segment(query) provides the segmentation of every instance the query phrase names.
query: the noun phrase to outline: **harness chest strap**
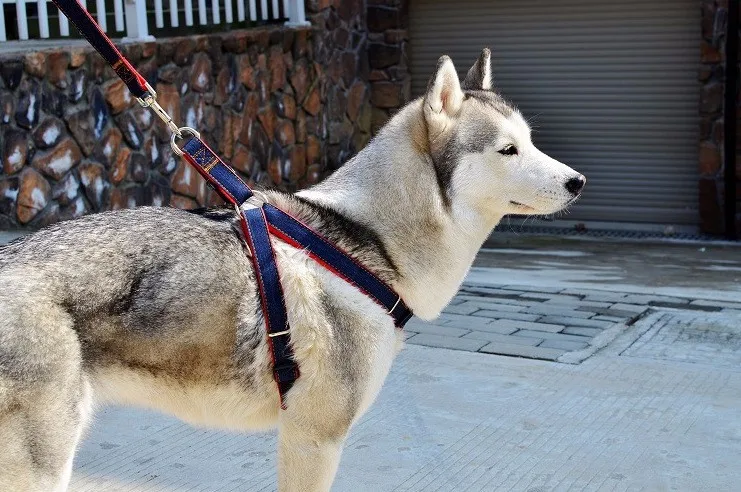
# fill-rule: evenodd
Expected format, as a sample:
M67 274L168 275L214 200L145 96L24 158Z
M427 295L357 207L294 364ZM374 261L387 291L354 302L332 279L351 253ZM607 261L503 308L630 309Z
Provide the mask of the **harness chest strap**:
M263 209L269 232L295 247L306 250L314 260L356 287L387 310L394 320L396 326L401 329L413 314L396 292L369 270L335 245L296 218L268 203L261 204L259 208ZM240 206L254 195L251 190L237 174L229 167L200 139L193 136L182 148L184 158L195 167L200 174L212 184L225 201ZM236 201L234 197L241 197L241 202Z
M84 8L75 0L52 0L117 73L142 106L151 108L165 123L172 132L171 143L174 152L181 156L199 172L224 200L237 208L244 240L250 251L259 291L276 381L282 406L285 410L285 396L300 374L290 343L290 333L284 295L270 237L271 233L292 246L306 250L313 259L360 290L386 309L393 318L396 327L401 329L412 316L412 312L394 291L360 263L302 222L274 206L257 201L252 191L233 169L224 163L201 139L197 131L187 127L179 128L156 100L156 92L119 51ZM182 148L176 145L176 138L183 139L187 133L191 134ZM247 202L246 209L241 208Z

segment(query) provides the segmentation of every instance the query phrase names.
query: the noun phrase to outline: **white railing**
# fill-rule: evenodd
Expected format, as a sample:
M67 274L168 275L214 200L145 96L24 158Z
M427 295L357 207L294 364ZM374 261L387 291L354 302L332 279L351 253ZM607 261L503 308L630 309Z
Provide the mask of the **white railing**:
M128 40L152 40L151 31L155 34L160 29L180 27L181 21L187 26L194 26L194 0L95 0L94 11L90 13L96 20L103 31L114 37L122 37ZM195 0L199 26L241 23L246 22L265 22L287 19L285 24L289 26L300 26L309 24L305 19L304 0L269 0L260 0L258 8L257 0ZM0 41L7 41L8 36L4 4L14 5L18 40L27 40L34 38L46 39L51 38L49 8L50 0L0 0ZM70 37L69 22L63 14L58 13L58 37ZM30 25L27 10L28 5L35 6L37 15L37 22ZM112 8L113 14L113 26L107 25ZM154 28L150 28L149 18L153 12ZM87 9L88 0L78 0ZM234 13L234 3L236 3L236 21ZM57 9L52 4L51 8L57 13Z

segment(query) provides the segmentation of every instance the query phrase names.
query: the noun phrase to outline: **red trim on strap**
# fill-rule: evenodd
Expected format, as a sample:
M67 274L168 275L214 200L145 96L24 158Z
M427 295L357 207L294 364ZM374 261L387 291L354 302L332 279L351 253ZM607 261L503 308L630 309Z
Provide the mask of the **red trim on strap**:
M269 222L268 221L268 226L271 233L290 245L305 252L311 258L325 268L348 283L373 300L377 304L385 310L389 309L384 304L371 293L367 291L361 286L356 283L342 272L336 269L330 264L310 251L306 250L300 243L286 233ZM398 329L403 330L403 327L394 326Z

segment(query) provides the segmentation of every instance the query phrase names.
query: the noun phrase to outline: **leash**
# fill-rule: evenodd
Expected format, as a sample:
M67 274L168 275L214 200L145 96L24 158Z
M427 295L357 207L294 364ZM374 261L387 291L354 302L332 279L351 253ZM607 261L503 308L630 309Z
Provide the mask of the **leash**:
M75 0L52 0L114 70L142 106L151 109L165 124L171 132L170 144L174 153L184 158L215 190L225 201L234 207L240 220L244 241L249 249L258 287L273 366L274 377L279 391L281 408L286 409L285 396L300 375L290 343L290 331L284 294L280 280L275 254L270 238L271 234L294 247L305 250L315 261L358 289L386 309L399 330L414 314L395 291L356 260L296 218L259 198L230 166L226 164L202 141L198 132L191 127L179 127L156 99L157 93L146 80L119 51L86 10ZM178 141L185 141L181 148Z

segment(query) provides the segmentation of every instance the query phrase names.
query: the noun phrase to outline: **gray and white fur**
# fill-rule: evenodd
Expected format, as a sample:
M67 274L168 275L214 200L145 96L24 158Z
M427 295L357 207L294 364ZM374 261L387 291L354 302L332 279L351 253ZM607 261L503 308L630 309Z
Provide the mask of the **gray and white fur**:
M279 489L283 491L329 491L338 465L342 446L351 427L375 399L404 340L383 308L293 247L273 238L286 299L293 347L302 374L287 396L287 410L280 411L253 270L232 210L213 210L194 213L167 208L143 208L104 213L61 223L0 248L0 491L63 491L68 488L75 451L96 406L112 402L155 408L195 424L242 430L279 428ZM265 191L266 200L307 222L386 280L421 319L434 319L454 295L485 238L505 214L546 214L562 209L576 199L585 180L581 175L537 150L531 142L529 128L519 112L493 91L489 50L484 50L461 85L450 58L441 57L425 95L403 108L362 151L321 184L293 195Z

